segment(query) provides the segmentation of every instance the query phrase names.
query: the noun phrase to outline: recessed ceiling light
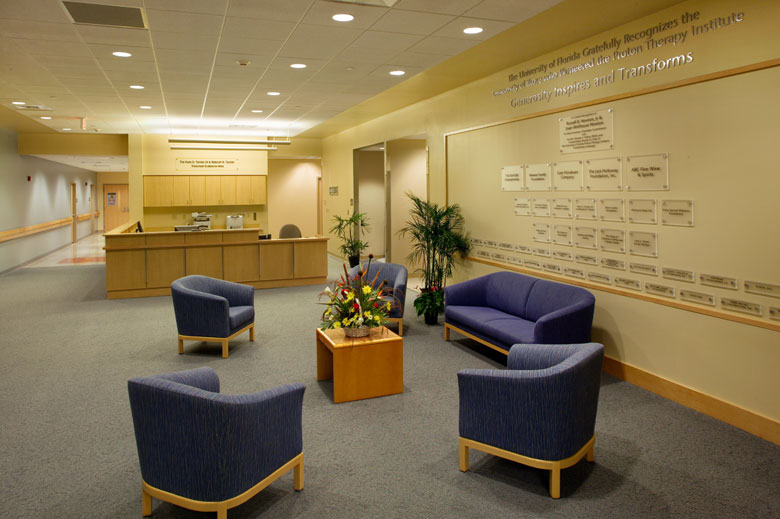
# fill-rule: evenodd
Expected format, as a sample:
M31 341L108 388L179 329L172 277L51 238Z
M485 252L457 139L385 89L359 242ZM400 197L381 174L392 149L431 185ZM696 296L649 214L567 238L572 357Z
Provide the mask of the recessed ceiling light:
M19 101L13 101L12 104L15 105L23 105L27 103L20 101Z
M307 67L307 65L306 64L298 63L293 63L295 64L291 64L290 67L296 69L302 69Z
M130 85L130 87L128 88L139 90L144 89L145 87L141 85Z
M132 55L131 53L122 51L115 51L117 52L113 52L112 54L117 57L131 57Z
M53 118L50 116L41 116L40 118L44 120L49 120Z
M61 130L66 131L71 131L71 128L64 128Z
M263 113L263 110L255 109L256 110L251 110L252 113Z
M348 14L337 14L332 16L333 21L344 22L348 22L353 20L355 16Z
M396 70L392 71L388 74L395 76L401 76L405 74L405 71L401 70Z
M142 105L138 107L141 109L143 109L147 110L153 108L150 106L146 105Z
M268 93L267 91L267 95L272 96L279 96L280 94L280 92L273 91L269 91Z
M483 32L483 28L479 27L470 27L465 29L462 31L466 34L478 34L482 32Z

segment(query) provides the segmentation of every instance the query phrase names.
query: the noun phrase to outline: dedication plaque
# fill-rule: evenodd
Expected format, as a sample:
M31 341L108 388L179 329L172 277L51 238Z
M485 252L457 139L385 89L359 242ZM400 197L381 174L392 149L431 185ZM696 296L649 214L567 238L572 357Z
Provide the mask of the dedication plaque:
M535 260L530 259L526 259L525 262L525 266L529 268L534 269L541 270L542 268L541 263Z
M662 277L667 279L671 279L691 283L695 283L695 273L691 271L674 268L666 267L662 267Z
M780 321L780 307L769 306L769 318L773 320Z
M561 273L563 268L559 265L548 263L544 263L543 266L544 270L547 271L557 273Z
M514 245L510 243L505 242L501 242L498 244L498 248L503 250L512 251L514 250Z
M525 189L529 191L547 191L551 190L551 184L550 163L543 163L541 164L530 164L525 166Z
M746 292L756 294L763 295L776 298L780 298L780 286L763 282L749 281L744 281L744 288Z
M611 221L622 222L625 220L624 215L624 200L620 199L600 199L600 208L599 212L601 221Z
M497 248L498 246L497 242L493 240L485 240L484 242L484 246L492 248Z
M516 216L531 216L531 206L532 200L529 198L514 198L514 212Z
M597 220L596 199L576 199L574 203L575 205L575 218L582 220Z
M523 182L524 178L523 167L522 165L515 165L511 166L504 166L501 170L501 191L521 191L524 189Z
M620 277L615 277L614 280L615 285L620 287L627 288L634 290L641 291L641 282L633 279Z
M680 298L685 301L712 306L714 307L716 303L714 295L683 289L680 292Z
M565 267L564 270L564 274L568 276L583 279L585 279L585 273L583 270L570 267Z
M572 217L572 203L571 199L551 199L552 213L553 218L564 218L568 219Z
M738 284L737 279L721 276L706 274L699 274L699 282L703 285L711 286L719 288L724 288L732 290L738 290Z
M598 265L598 258L594 256L581 254L577 254L575 257L576 262L579 263L593 265Z
M637 263L629 263L629 271L636 273L653 276L657 276L658 274L656 265L652 265Z
M480 246L484 245L484 243L482 239L476 238L471 238L470 240L472 244L476 246Z
M625 233L623 230L615 229L600 229L600 242L601 250L621 253L625 252Z
M694 224L694 209L692 200L663 200L661 205L662 209L662 224L673 226L685 226L692 227Z
M569 261L573 261L573 256L571 252L565 251L553 251L552 253L552 257L553 257L560 260Z
M509 255L505 258L508 263L520 266L524 265L523 264L523 259L517 256Z
M629 231L629 250L632 255L636 255L652 257L657 257L657 233L652 232Z
M533 226L533 240L537 242L550 243L550 224L536 223Z
M625 261L611 258L605 258L601 257L601 266L607 268L618 270L626 270L626 265Z
M542 248L534 248L533 250L533 254L537 256L547 257L551 257L551 253L550 249Z
M593 159L586 161L585 167L586 171L585 180L587 190L592 191L620 191L622 188L622 177L621 160L618 156L613 158Z
M597 249L597 239L596 228L592 227L575 227L574 245L578 248Z
M560 245L572 246L572 230L571 226L565 225L555 225L553 231L553 243Z
M505 257L503 254L499 253L491 253L491 259L504 262L506 258Z
M611 276L605 274L594 272L587 272L587 279L593 281L606 284L611 284Z
M548 217L551 215L550 206L550 200L546 199L542 199L534 198L532 201L533 212L533 216L540 217Z
M553 189L559 191L583 191L583 165L582 161L568 161L564 162L552 163L553 175Z
M571 116L559 118L560 149L561 153L572 153L585 151L608 150L613 148L613 116L612 109L594 111Z
M482 250L478 250L476 254L478 257L489 258L490 258L490 253L486 251Z
M531 248L527 246L518 244L515 244L515 251L518 252L525 254L531 254Z
M669 189L668 154L659 154L657 155L633 156L626 158L626 190L631 191L660 191Z
M644 200L636 199L634 200L629 200L628 219L630 223L647 224L656 224L657 222L656 200L652 199L646 199Z
M757 316L763 316L762 305L760 304L728 298L721 298L721 308L728 310Z
M675 288L669 286L645 282L645 291L648 293L661 296L673 298L675 297Z

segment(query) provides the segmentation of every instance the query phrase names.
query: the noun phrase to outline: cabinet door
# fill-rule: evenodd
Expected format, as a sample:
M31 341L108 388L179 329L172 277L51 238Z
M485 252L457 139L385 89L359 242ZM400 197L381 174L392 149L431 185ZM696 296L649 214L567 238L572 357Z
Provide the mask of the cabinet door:
M227 175L225 176L220 176L221 194L221 205L236 205L236 175Z
M218 176L204 176L205 184L205 205L219 205L221 202L221 192L220 177Z
M189 179L190 201L190 205L197 206L201 206L206 204L206 177L201 175L202 176L190 176Z
M267 202L267 177L263 175L254 175L250 177L251 204L260 205L265 205Z
M189 176L182 175L173 176L173 182L172 180L173 193L172 197L174 206L185 206L190 205L190 191Z
M153 176L144 176L144 207L163 207L173 205L173 176Z
M236 205L248 205L253 203L252 201L251 184L250 177L245 175L236 176Z

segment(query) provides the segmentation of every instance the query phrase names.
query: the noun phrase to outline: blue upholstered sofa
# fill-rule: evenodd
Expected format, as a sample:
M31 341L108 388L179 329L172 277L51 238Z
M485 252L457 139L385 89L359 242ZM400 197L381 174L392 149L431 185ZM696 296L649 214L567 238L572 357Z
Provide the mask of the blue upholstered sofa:
M595 297L586 289L511 272L498 272L445 287L445 340L450 340L450 329L506 354L514 344L573 344L590 342L590 338L595 302Z

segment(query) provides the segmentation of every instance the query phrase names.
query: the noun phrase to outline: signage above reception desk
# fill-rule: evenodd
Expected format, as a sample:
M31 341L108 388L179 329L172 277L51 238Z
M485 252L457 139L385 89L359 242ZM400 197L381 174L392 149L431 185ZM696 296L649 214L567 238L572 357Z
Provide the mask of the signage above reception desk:
M210 172L219 171L229 171L234 172L239 171L239 159L235 158L228 159L210 158L175 158L176 171L206 171Z

